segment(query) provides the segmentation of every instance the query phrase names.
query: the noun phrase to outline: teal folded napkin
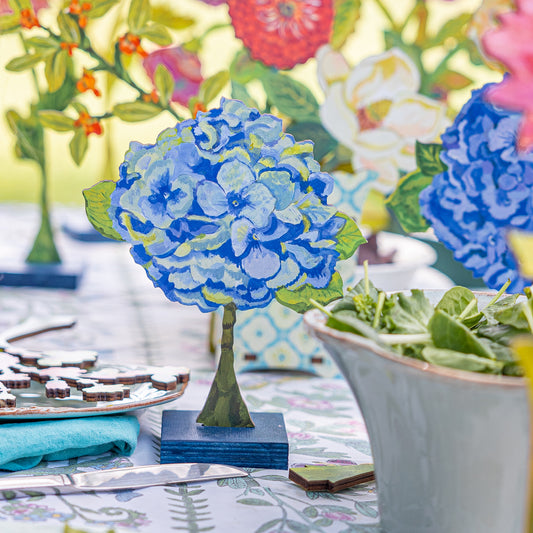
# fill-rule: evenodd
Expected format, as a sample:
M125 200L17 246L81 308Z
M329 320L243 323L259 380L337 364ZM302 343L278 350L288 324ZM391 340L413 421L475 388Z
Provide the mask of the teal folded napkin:
M139 430L139 424L136 416L102 416L68 419L44 420L29 422L5 423L0 424L0 470L18 471L34 467L43 460L49 461L62 460L89 455L96 455L110 451L114 451L122 455L131 455L135 449Z

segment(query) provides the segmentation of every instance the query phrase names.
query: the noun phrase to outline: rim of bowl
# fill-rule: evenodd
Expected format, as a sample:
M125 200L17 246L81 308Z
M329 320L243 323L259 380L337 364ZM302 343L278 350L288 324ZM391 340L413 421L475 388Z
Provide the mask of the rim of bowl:
M418 370L424 373L447 378L451 378L462 381L484 385L501 386L507 388L526 387L526 380L522 377L517 377L482 373L457 369L435 365L430 363L398 354L383 348L370 339L348 332L343 332L326 326L326 317L319 309L312 309L303 314L304 323L319 336L331 337L346 343L367 348L379 356L397 364L404 365ZM477 295L492 295L495 293L484 291L472 291Z

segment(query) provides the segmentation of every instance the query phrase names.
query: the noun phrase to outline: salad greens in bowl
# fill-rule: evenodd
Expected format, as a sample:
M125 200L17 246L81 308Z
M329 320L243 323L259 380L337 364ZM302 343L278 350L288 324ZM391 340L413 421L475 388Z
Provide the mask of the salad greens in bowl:
M521 295L507 295L503 286L499 292L473 292L461 286L447 290L418 290L390 293L378 290L367 277L326 308L315 302L315 308L304 315L304 323L324 345L351 387L367 427L375 470L381 527L384 532L405 533L503 533L524 533L530 440L530 418L526 382L512 350L514 340L531 333L533 324L533 298L529 288Z

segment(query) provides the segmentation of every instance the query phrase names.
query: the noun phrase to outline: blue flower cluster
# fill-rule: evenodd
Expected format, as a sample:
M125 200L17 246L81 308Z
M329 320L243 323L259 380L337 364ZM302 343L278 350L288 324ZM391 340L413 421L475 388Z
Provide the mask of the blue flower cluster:
M332 177L320 171L319 164L314 160L311 142L295 142L293 136L283 133L281 120L271 115L263 115L238 101L222 99L220 107L198 115L162 132L152 146L132 142L120 169L120 177L112 194L109 212L115 230L132 245L131 252L135 261L144 267L155 286L161 288L170 300L197 305L203 311L208 312L232 301L242 310L268 305L280 287L297 288L305 284L324 289L329 284L338 258L336 236L346 222L325 202L333 187Z
M508 245L506 236L509 229L516 228L533 231L533 153L519 153L516 149L516 136L520 120L520 114L501 109L486 102L483 97L490 84L479 90L473 91L471 99L467 102L452 124L442 136L443 149L441 159L449 169L435 176L431 184L420 195L421 213L430 222L438 239L454 252L454 257L472 271L476 277L482 277L488 287L498 289L510 278L512 282L509 291L520 292L529 282L520 276L515 259Z

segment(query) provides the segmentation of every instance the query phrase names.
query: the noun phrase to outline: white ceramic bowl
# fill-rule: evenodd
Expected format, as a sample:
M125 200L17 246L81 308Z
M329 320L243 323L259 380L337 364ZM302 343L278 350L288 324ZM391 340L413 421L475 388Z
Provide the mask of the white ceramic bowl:
M524 533L530 421L525 379L475 373L439 367L417 360L397 355L360 336L331 329L325 325L325 317L319 310L313 310L304 315L305 324L324 345L335 361L348 382L360 407L368 430L375 467L381 525L385 533ZM435 291L431 299L437 302L444 291ZM488 297L478 293L481 301Z
M393 263L369 265L369 277L376 287L386 291L407 289L412 287L417 270L431 265L437 260L437 255L434 249L429 245L413 238L386 232L379 232L377 236L377 244L379 252L385 255L395 250ZM355 279L361 279L364 275L364 266L358 265L355 269Z

